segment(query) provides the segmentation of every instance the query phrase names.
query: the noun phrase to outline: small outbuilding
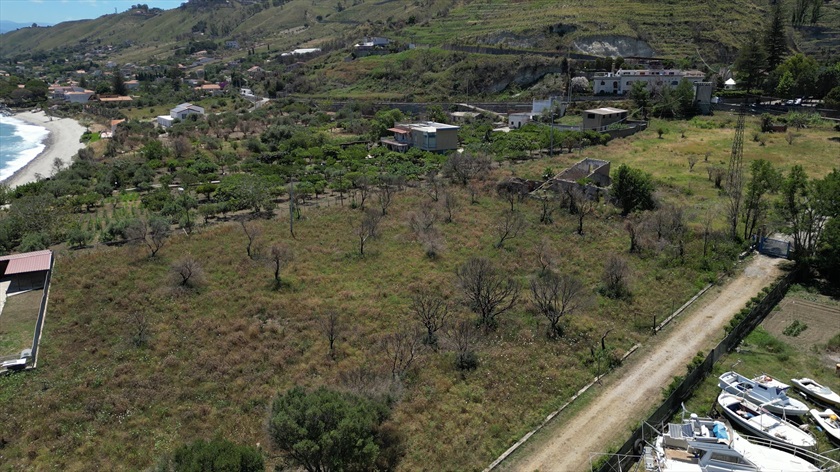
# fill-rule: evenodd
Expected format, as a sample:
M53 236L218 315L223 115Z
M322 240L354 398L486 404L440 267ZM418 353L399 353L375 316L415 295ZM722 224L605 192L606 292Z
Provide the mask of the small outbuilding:
M604 131L612 124L621 122L626 120L628 116L628 111L626 110L608 107L586 110L583 113L583 122L582 131L593 130L600 132Z

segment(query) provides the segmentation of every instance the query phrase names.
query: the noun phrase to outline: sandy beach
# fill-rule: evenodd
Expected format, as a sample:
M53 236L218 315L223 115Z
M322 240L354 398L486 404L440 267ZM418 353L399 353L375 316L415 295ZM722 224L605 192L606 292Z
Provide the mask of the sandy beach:
M2 182L12 188L24 184L36 181L39 174L43 178L49 177L53 171L53 163L57 157L67 166L71 164L73 156L81 149L86 146L78 141L86 129L76 121L68 118L61 118L53 117L52 120L42 112L25 112L15 114L14 118L28 123L46 128L50 133L44 142L45 146L44 150L30 162Z

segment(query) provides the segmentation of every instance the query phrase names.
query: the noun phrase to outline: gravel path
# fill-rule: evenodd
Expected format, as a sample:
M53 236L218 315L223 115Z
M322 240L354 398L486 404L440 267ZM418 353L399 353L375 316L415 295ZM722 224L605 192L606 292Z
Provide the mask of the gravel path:
M589 471L590 453L604 452L608 444L617 443L625 439L639 420L661 402L661 389L670 383L674 376L684 374L686 366L698 351L708 352L724 335L723 328L733 315L745 305L748 300L782 274L778 266L781 260L756 255L740 274L721 287L714 288L705 294L673 323L648 343L648 347L631 356L629 365L624 366L617 377L596 391L596 397L573 417L535 438L533 444L526 445L508 464L503 464L500 470L535 471Z

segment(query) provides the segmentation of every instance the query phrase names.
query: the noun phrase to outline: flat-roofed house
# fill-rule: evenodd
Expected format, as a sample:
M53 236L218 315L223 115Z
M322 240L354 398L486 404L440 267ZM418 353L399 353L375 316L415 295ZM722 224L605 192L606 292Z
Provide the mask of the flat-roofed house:
M583 111L583 122L582 131L593 130L601 132L607 129L609 125L626 120L628 116L628 111L626 110L609 107L602 107L604 108L592 109Z
M381 138L381 143L393 151L404 152L411 146L428 152L443 152L458 149L458 136L459 126L427 121L423 122L398 124L388 130L394 133L393 137Z

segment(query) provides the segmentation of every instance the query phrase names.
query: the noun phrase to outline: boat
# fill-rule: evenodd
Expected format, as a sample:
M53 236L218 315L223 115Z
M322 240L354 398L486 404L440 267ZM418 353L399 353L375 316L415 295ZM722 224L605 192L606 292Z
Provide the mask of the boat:
M799 416L806 415L809 409L804 403L798 400L789 398L786 393L790 386L767 375L760 375L752 380L732 371L720 375L718 386L726 392L744 397L748 400L760 405L765 405L768 410L778 415L787 416Z
M810 398L826 405L840 407L840 396L829 388L820 384L812 379L803 377L798 379L792 379L791 381L794 387L805 394Z
M768 411L764 405L757 405L741 396L722 391L717 400L722 409L722 413L731 420L733 424L742 428L750 433L781 444L788 447L809 449L816 447L816 440L812 435L786 420L775 415Z
M827 409L823 411L820 411L816 409L811 409L809 412L816 422L827 434L831 438L840 443L840 415L831 409Z
M701 418L693 413L690 419L685 419L680 423L666 425L663 431L657 435L653 442L644 446L642 456L644 470L648 472L717 472L722 471L745 472L808 472L840 470L840 463L826 457L804 450L801 457L761 444L762 440L747 439L729 428L724 422L707 418Z

